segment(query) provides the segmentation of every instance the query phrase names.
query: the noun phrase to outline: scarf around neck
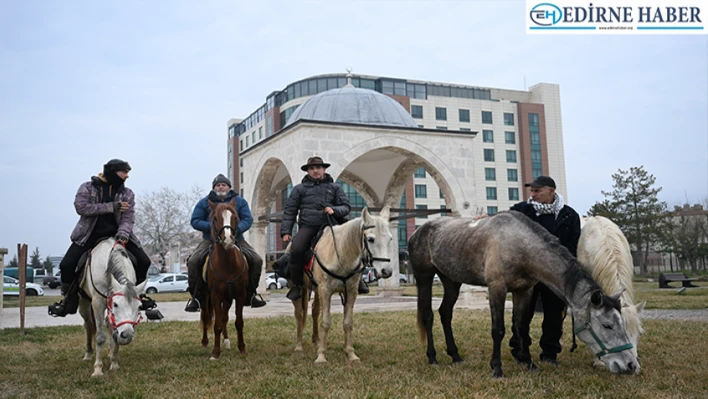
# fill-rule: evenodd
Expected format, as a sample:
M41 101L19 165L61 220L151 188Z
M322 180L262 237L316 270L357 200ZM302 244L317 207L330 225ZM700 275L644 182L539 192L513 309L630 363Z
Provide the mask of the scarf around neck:
M549 204L545 204L534 201L530 197L527 202L534 207L535 211L540 214L554 214L557 219L559 213L564 206L564 202L563 198L559 193L555 193L553 202Z

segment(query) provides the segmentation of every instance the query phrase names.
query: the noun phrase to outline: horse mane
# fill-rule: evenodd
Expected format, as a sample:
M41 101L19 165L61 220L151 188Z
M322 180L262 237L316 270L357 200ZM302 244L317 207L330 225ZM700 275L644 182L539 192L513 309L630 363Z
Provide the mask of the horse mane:
M519 212L513 211L507 211L536 234L545 243L550 254L558 256L567 267L566 268L563 275L565 286L567 292L573 292L580 282L585 282L587 286L586 292L582 295L588 295L593 292L601 289L597 282L588 274L568 249L561 244L558 238L549 232L541 225L535 222L525 215ZM604 297L608 304L617 309L620 305L605 294Z
M578 252L586 257L584 264L590 271L592 276L605 291L612 294L622 291L620 302L630 306L621 308L625 321L625 326L628 332L638 334L643 332L641 320L635 307L632 284L633 272L633 263L628 242L618 227L607 218L596 216L593 223L586 222L583 227Z
M336 247L340 257L344 259L350 259L359 257L362 249L357 245L345 245L345 243L353 242L358 244L361 240L361 227L363 223L362 217L357 217L341 225L335 226L334 227L335 232L340 232L341 236L337 237L337 247ZM322 250L321 245L328 248L332 247L332 229L325 227L322 237L318 243L318 251Z
M133 297L138 297L137 293L135 289L135 275L130 258L127 251L124 247L117 245L110 252L106 273L107 281L111 282L109 277L113 276L120 284L126 286L125 295Z

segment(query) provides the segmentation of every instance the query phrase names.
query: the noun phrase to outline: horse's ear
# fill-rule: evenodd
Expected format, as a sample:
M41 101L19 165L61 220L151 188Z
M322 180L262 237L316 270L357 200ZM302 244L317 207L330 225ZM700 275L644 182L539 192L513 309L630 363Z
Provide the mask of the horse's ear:
M614 294L609 298L611 298L616 301L619 301L620 297L622 294L626 289L624 288L618 292Z
M144 293L145 285L146 287L147 279L140 284L136 286L136 290L138 294L139 295L143 293Z
M236 208L236 202L235 198L236 197L232 198L230 202L230 206L232 206L235 210Z
M370 218L370 214L368 210L368 207L365 207L362 211L361 216L363 221L364 220L368 220Z
M122 287L121 286L120 284L112 274L111 276L111 292L114 293L120 292Z
M602 291L599 290L595 290L591 295L591 302L594 306L598 307L602 305L603 295Z
M641 303L635 306L637 313L641 313L641 312L644 308L646 304L646 300L643 300Z
M385 206L381 211L380 213L380 217L386 219L387 221L390 215L390 208L389 206Z

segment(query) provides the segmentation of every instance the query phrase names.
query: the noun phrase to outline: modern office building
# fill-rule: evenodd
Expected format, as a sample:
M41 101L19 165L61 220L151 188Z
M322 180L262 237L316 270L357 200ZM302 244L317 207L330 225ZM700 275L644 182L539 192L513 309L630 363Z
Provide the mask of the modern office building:
M540 175L550 175L556 180L559 192L567 199L559 86L554 84L540 83L524 91L366 75L349 75L350 84L357 88L373 90L397 101L410 115L418 128L476 133L474 140L470 141L475 189L474 213L494 214L527 197L523 184ZM249 150L276 135L292 122L291 117L301 105L309 100L324 101L318 94L346 86L348 74L328 74L307 78L293 83L266 96L264 104L244 119L231 119L228 123L228 172L236 190L249 200L249 193L242 192L246 181L258 177L242 175L241 168ZM422 167L412 174L401 202L401 208L418 209L444 209L446 206L442 191L426 169ZM426 219L418 218L399 225L399 247L404 247L406 238ZM268 229L267 247L271 249L280 247L274 229ZM346 187L354 203L363 204L363 199L350 187ZM282 203L290 191L284 189L273 211L282 210Z

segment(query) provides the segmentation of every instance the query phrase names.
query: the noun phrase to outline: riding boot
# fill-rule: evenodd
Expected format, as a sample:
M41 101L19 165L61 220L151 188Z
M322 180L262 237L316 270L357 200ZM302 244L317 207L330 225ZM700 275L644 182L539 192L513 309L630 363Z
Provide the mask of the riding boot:
M289 268L291 276L292 286L286 295L286 297L292 301L295 301L301 298L303 292L304 278L304 267L290 264Z
M75 281L71 283L61 283L61 292L65 295L63 300L59 302L56 302L48 307L48 314L55 317L64 317L68 314L74 314L77 312L79 303L79 297L78 293L79 287L79 283Z
M358 294L367 294L371 291L370 290L368 286L363 279L363 276L360 276L360 279L358 289Z
M262 296L256 293L255 290L248 289L247 292L247 301L249 305L253 308L259 308L265 306L266 304L265 300L263 300Z

